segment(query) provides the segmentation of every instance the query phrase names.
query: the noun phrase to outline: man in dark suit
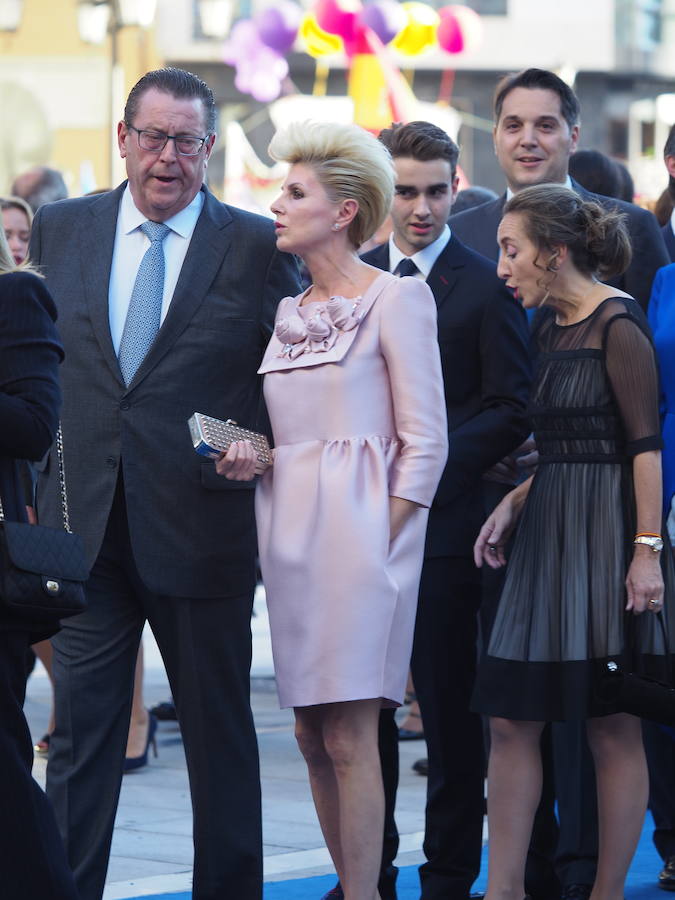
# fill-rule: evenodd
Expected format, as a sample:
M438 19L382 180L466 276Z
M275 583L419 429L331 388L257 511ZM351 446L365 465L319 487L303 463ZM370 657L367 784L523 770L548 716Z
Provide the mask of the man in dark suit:
M632 204L590 193L569 178L568 165L579 139L579 102L571 88L551 71L528 69L502 79L497 85L494 101L494 142L496 156L507 181L507 192L498 199L451 217L451 229L468 245L492 259L498 259L497 231L506 197L528 186L549 182L570 184L582 197L596 200L606 207L614 207L625 213L633 247L633 258L627 272L610 282L635 297L646 309L655 272L669 261L656 218L651 213ZM557 872L564 900L587 900L593 884L597 859L597 816L594 775L583 724L568 723L553 726L553 759L550 747L551 733L544 732L544 791L535 822L526 875L526 888L534 897L549 900ZM560 833L554 813L554 800L557 795ZM556 858L556 874L551 869L554 854Z
M664 148L664 162L669 175L668 191L672 202L675 203L675 124L670 129ZM675 210L674 210L669 221L661 227L664 240L669 256L671 262L675 262Z
M197 900L259 900L262 892L259 773L256 741L249 701L250 621L255 571L253 484L219 477L212 462L193 451L186 419L196 410L255 427L260 401L258 366L269 336L278 299L299 290L294 260L276 251L272 222L219 203L202 183L215 138L216 111L210 88L195 76L174 68L147 73L131 91L118 132L119 151L126 161L128 181L109 193L44 206L35 218L31 255L44 273L58 307L67 360L63 368L63 431L71 525L83 535L92 568L87 590L89 610L68 621L55 642L56 731L51 744L47 782L82 900L101 900L127 739L135 660L144 622L149 620L163 656L179 716L192 791L195 853L193 897ZM43 523L57 525L61 497L53 453L39 481L38 508Z
M553 73L538 69L529 69L502 79L496 89L494 105L495 123L493 133L496 156L507 181L507 192L498 199L453 216L450 224L455 234L469 246L491 259L497 260L499 251L496 235L506 197L526 186L550 182L570 184L583 198L598 200L603 206L617 208L627 216L627 224L633 247L633 259L625 274L609 282L632 295L646 310L656 270L670 261L654 215L634 204L590 193L568 177L569 160L577 145L579 137L579 103L572 89Z
M472 546L486 513L484 472L519 445L528 433L526 410L530 374L525 314L497 277L494 265L462 244L446 225L457 188L457 147L445 132L428 122L414 122L385 129L379 137L393 156L397 182L392 209L393 233L388 243L365 254L364 260L383 269L424 279L432 289L438 308L438 327L449 429L450 454L430 513L411 667L428 745L428 785L424 849L427 860L420 868L422 900L466 900L480 867L483 808L484 757L481 718L469 710L477 656L477 619L481 596L481 579L472 559ZM396 729L382 727L381 748L389 794L388 810L394 810L387 760L396 757ZM395 897L380 884L382 898Z

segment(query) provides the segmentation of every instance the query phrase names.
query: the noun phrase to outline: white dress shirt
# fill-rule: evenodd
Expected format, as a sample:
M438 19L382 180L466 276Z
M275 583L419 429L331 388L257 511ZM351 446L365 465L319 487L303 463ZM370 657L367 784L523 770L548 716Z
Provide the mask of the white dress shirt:
M568 174L565 181L562 184L572 190L573 188L571 177ZM514 192L507 185L506 192L506 201L510 200L514 196Z
M139 228L147 218L136 208L128 184L120 201L109 283L109 318L112 341L115 353L119 353L119 347L138 269L150 242ZM163 322L171 302L192 235L204 203L204 193L200 190L188 206L164 222L171 230L164 240L165 272L161 317Z
M393 232L389 239L389 270L392 274L402 259L410 258L416 265L419 271L413 277L426 281L431 270L437 259L445 248L451 237L450 229L446 223L444 229L436 240L413 255L408 257L396 246Z

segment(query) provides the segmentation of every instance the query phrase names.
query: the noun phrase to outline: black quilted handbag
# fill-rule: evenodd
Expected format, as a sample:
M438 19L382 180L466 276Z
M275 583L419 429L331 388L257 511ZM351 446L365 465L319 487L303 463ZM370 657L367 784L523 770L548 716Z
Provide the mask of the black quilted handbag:
M64 470L62 433L60 427L56 439L64 528L60 529L5 520L0 504L0 600L14 619L24 619L32 625L57 626L60 619L79 613L85 609L84 582L88 576L82 539L70 531Z
M598 692L601 699L618 706L621 711L668 726L675 726L675 689L672 685L625 669L615 660L611 660L606 663L604 675L600 680ZM663 614L660 612L656 614L662 631L666 654L666 666L670 671L670 649Z

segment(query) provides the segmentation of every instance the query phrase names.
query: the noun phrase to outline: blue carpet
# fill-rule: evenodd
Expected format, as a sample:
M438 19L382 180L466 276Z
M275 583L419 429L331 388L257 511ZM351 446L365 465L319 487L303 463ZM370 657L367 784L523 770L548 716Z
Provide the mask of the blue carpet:
M668 895L656 887L655 881L662 864L653 846L651 838L653 828L652 815L648 814L636 854L633 861L626 884L626 900L666 900ZM287 881L266 883L264 887L264 900L319 900L335 883L335 876L329 875ZM416 865L400 868L397 884L398 900L419 900L419 883ZM191 900L191 893L182 892L153 895L142 900ZM487 858L487 849L484 848L481 874L473 889L477 891L484 891L486 886Z

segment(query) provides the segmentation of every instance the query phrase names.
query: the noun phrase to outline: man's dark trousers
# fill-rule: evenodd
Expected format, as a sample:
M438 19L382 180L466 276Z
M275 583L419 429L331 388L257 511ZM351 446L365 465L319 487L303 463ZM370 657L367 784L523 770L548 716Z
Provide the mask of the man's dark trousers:
M180 722L186 755L194 813L194 834L196 841L194 900L221 900L226 897L255 900L261 897L260 789L257 746L249 699L250 644L240 638L249 630L253 595L209 599L159 596L149 591L140 580L134 561L120 479L102 546L87 585L88 611L65 622L63 630L54 639L54 673L57 684L56 728L50 746L47 791L53 801L82 900L98 900L103 891L121 780L130 716L135 661L145 618L151 626L165 663ZM213 829L212 822L221 820L223 829ZM79 742L74 736L85 733L88 740Z

